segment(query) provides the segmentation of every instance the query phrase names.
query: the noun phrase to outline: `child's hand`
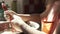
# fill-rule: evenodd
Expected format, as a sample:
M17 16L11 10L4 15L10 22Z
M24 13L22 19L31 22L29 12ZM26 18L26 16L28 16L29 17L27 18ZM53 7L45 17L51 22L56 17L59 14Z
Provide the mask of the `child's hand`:
M13 19L14 20L10 21L18 24L21 25L25 23L22 19L22 18L16 15L13 15Z

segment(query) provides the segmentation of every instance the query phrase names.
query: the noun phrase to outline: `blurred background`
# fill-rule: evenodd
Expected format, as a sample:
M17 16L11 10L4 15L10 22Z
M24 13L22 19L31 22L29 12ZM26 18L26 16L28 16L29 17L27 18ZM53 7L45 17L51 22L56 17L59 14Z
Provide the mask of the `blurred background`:
M46 0L0 0L0 2L4 1L9 7L9 9L11 9L16 12L22 14L38 14L42 13L45 9L45 6Z

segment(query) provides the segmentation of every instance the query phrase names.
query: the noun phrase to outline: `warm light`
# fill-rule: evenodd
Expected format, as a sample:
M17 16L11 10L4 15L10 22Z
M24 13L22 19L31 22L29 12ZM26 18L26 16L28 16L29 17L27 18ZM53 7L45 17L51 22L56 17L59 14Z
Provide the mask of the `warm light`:
M47 21L45 18L43 21Z
M48 33L50 29L52 23L43 23L43 27L42 31L45 31L43 32Z
M44 24L48 31L49 30L50 30L51 23L44 23Z
M48 18L47 21L50 22L53 20L54 15L53 10L54 12L53 8L52 8L47 18Z
M45 20L44 18L42 25L43 29L42 30L47 33L48 33L51 27L54 15L54 10L53 7Z

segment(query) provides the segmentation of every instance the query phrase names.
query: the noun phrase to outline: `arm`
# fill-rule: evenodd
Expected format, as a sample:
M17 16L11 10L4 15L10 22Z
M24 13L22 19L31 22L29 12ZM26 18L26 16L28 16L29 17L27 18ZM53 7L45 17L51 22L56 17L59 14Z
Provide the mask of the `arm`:
M24 22L21 18L21 17L14 15L13 14L14 19L11 21L16 23L17 22L21 28L25 33L32 34L45 34L45 33L37 30L31 27Z
M20 27L22 29L22 31L26 32L27 34L46 34L44 32L39 31L31 27L24 22L21 17L17 16L15 13L9 11L5 11L5 13L10 14L13 17L13 20L11 22L13 22L13 24L18 24L17 27ZM7 17L6 17L7 18ZM13 25L14 26L14 25ZM14 28L14 27L13 28Z

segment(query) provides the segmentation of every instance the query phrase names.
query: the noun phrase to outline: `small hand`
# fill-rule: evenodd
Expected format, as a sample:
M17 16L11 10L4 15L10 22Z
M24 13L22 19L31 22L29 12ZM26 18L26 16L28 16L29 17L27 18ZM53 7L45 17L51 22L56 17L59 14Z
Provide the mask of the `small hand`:
M17 13L15 13L14 11L10 10L5 11L5 14L6 14L5 18L7 18L6 20L8 20L8 19L13 19L10 21L14 23L20 24L20 25L24 23L24 22L20 16L17 16ZM8 17L6 17L8 13ZM8 18L10 16L10 18Z
M18 24L21 25L25 23L22 19L22 18L16 15L13 15L13 19L14 20L10 21Z

